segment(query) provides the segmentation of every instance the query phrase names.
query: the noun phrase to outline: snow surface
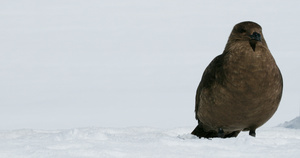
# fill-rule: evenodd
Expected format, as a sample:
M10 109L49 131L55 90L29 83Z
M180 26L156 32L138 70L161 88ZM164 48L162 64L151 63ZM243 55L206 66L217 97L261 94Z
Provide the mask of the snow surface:
M300 154L300 130L281 128L279 127L258 129L256 138L249 136L247 132L243 132L236 138L222 139L218 138L210 140L206 139L199 139L194 136L189 134L193 128L158 129L143 127L137 127L135 128L83 128L67 130L22 130L0 131L0 157L19 158L87 158L111 158L115 157L134 158L143 157L154 158L159 157L164 158L168 157L173 158L181 158L186 157L190 158L197 157L205 158L210 157L225 157L240 158L242 157L251 158L255 157L262 158L270 157L275 158L281 158L285 157L292 158L299 158Z

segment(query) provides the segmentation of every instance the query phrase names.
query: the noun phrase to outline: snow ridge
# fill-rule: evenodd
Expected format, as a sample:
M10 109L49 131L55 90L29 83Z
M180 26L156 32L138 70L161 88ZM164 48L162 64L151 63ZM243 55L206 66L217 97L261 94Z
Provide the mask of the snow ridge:
M290 121L287 121L282 124L278 125L281 127L289 128L296 129L300 129L300 116L299 116L294 119Z

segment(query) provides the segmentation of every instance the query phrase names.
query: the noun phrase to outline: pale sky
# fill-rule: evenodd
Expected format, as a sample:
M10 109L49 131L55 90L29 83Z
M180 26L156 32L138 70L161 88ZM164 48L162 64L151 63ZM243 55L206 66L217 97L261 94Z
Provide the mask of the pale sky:
M284 94L279 108L273 117L265 126L275 126L285 121L289 121L299 115L300 100L299 87L300 49L299 40L300 34L299 9L300 1L278 1L270 0L264 1L254 0L250 2L223 1L173 0L160 1L132 0L126 1L118 0L104 1L56 0L45 2L36 0L28 1L0 1L0 97L0 129L40 128L45 129L52 129L96 126L101 127L115 127L146 126L164 128L194 126L198 123L194 118L194 103L195 93L204 69L214 57L222 53L232 28L237 23L250 20L258 23L262 26L265 39L283 75L284 81Z

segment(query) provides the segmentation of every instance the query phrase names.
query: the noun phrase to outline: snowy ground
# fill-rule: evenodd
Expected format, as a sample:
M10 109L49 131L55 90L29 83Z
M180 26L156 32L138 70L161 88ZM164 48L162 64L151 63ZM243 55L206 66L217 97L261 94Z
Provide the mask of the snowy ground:
M237 158L246 157L252 158L254 157L265 158L269 157L276 158L281 158L285 157L292 158L298 158L300 155L300 129L289 129L280 127L272 128L263 128L258 130L256 138L249 136L247 132L242 132L237 138L223 139L216 138L211 140L205 139L199 139L194 136L189 134L193 128L178 128L165 130L145 127L138 127L134 128L83 128L67 130L24 130L0 131L0 158L76 158L100 158L127 157L134 158L145 157L152 158L159 157L164 158L168 157L173 158L193 157L197 158L216 157L233 157Z

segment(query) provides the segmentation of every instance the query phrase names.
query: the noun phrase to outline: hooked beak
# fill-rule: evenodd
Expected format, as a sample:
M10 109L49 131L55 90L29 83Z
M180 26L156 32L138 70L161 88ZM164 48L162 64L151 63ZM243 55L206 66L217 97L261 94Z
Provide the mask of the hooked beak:
M259 33L255 32L253 32L253 34L249 36L249 37L252 39L250 40L261 41L261 35Z

